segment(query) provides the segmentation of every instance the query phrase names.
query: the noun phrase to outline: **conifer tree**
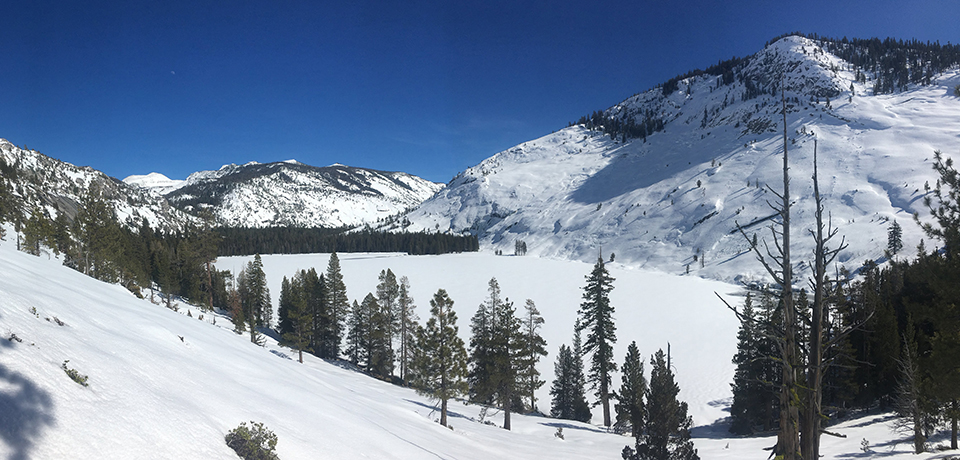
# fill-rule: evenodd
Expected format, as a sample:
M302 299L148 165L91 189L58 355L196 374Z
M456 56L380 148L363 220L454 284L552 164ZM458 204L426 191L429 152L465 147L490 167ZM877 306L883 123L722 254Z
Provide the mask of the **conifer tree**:
M762 430L771 430L776 416L775 409L777 397L773 390L773 386L779 379L777 365L773 358L776 346L769 337L764 325L772 323L768 316L777 310L771 293L764 291L761 301L765 313L759 313L753 306L753 294L749 292L742 307L737 352L732 361L737 366L732 385L733 401L731 407L731 424L729 429L731 433L741 435L752 434L758 426Z
M531 411L537 411L535 392L546 382L540 378L540 372L535 368L541 357L547 355L546 342L540 335L539 331L544 321L533 300L527 298L523 316L521 321L519 370L520 374L519 388L525 397L529 398L529 407Z
M611 426L610 399L612 395L611 384L611 374L618 369L613 356L613 345L616 341L616 327L613 321L614 308L610 303L609 294L613 287L613 279L605 268L602 257L599 257L590 275L586 277L587 284L584 288L583 299L578 314L578 330L587 330L587 335L582 350L584 354L591 354L591 362L588 378L603 409L604 426Z
M441 403L440 425L447 426L447 403L449 399L467 393L466 381L467 359L463 341L458 336L457 318L453 306L454 302L449 297L445 290L439 289L430 302L431 316L424 327L417 327L415 351L410 376L412 385L420 392L439 399Z
M575 332L573 348L564 345L560 347L555 364L555 377L549 393L552 397L550 417L581 421L586 423L590 421L592 415L585 396L585 381L581 356L579 352L580 348L579 332Z
M399 287L395 274L388 268L380 272L378 284L376 288L377 304L377 311L372 315L373 327L371 338L374 342L376 373L385 376L392 374L394 365L393 340L400 328L398 307Z
M647 391L647 385L642 362L636 342L632 342L628 347L627 353L622 368L622 380L618 397L618 403L615 407L617 415L617 426L629 428L634 438L639 438L644 428L646 411L644 402L644 398Z
M303 364L303 350L309 348L313 321L306 296L304 272L302 271L294 277L293 283L288 283L287 304L285 314L290 330L282 335L283 339L290 342L291 346L298 351L298 361Z
M488 282L490 298L479 307L472 321L471 354L471 371L468 376L471 396L481 403L497 403L504 412L504 428L509 430L512 426L510 417L517 389L520 348L519 337L520 323L515 314L512 302L507 299L501 299L499 283L493 278Z
M347 324L346 349L346 353L349 361L356 365L367 362L367 339L366 334L368 326L368 321L366 313L358 302L354 299ZM366 297L372 297L371 293Z
M278 302L278 332L281 334L282 338L293 331L292 321L289 315L292 302L291 282L286 276L284 276L281 283L281 289Z
M321 348L324 352L324 358L335 359L339 357L341 342L344 334L346 319L350 310L350 305L340 268L339 259L335 251L330 256L324 280L326 287L328 311L329 320L322 331L320 340L324 344Z
M409 279L405 276L399 279L398 300L397 298L399 317L399 346L400 378L405 381L407 377L406 373L411 357L411 350L415 337L418 316L415 312L414 299L409 295L410 285Z
M646 429L636 441L636 449L625 447L622 455L625 460L689 460L700 459L692 443L689 431L693 421L687 414L688 410L687 403L676 400L679 390L662 350L658 351L651 359L652 368L647 397L647 418Z

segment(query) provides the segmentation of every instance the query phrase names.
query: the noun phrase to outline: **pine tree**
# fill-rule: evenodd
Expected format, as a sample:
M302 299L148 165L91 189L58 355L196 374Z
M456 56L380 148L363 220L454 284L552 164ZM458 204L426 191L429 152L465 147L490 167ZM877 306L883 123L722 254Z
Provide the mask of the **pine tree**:
M387 377L392 374L394 364L393 341L399 330L399 316L398 307L399 287L395 274L390 270L380 271L379 282L376 288L377 304L377 312L372 316L373 326L373 334L371 339L374 343L373 348L375 350L373 358L376 368L374 372Z
M368 319L365 309L354 299L347 323L346 350L346 354L350 362L356 365L365 364L367 360L367 339ZM368 294L367 297L372 299L372 294Z
M520 355L519 366L520 377L519 386L520 392L530 400L529 408L532 412L537 410L536 404L535 391L545 383L540 377L540 372L535 368L541 357L547 355L546 346L546 341L540 336L539 331L544 321L533 300L527 299L525 305L525 310L521 323L521 332L519 336Z
M618 397L619 402L615 407L617 415L617 427L630 428L633 438L639 438L643 430L645 421L645 405L643 399L647 390L647 384L644 374L643 365L636 342L632 342L628 347L627 353L622 368L622 381Z
M625 460L690 460L699 459L690 437L691 418L687 414L688 410L687 403L676 400L679 390L662 350L658 351L651 359L652 368L647 397L647 416L646 431L637 438L636 449L625 447L622 455Z
M564 344L560 346L554 368L556 374L550 390L552 398L550 416L556 418L581 421L586 423L590 421L591 413L584 394L582 367L578 369L574 350Z
M335 251L330 256L326 273L324 279L326 286L328 315L329 319L321 333L321 338L323 354L322 358L335 359L340 356L340 346L344 334L346 319L350 310L350 305L340 268L339 259Z
M613 356L613 345L616 341L616 327L613 321L614 308L610 303L609 294L613 287L612 283L614 280L605 269L603 259L599 257L590 275L586 277L587 284L584 288L583 299L578 314L578 329L588 331L582 352L591 354L591 363L588 378L603 409L604 426L611 426L610 399L612 395L611 384L611 374L618 369Z
M468 376L471 396L478 402L487 403L497 403L504 412L504 428L509 430L512 426L510 417L517 394L518 370L520 350L519 335L520 323L515 315L513 305L508 299L501 299L499 285L494 277L488 282L490 298L480 306L472 321L471 353L470 357L471 371Z
M292 332L293 332L293 323L290 317L290 310L292 306L293 294L291 291L291 284L288 278L284 276L281 283L281 289L278 302L278 331L281 335L283 337Z
M894 221L890 226L888 230L888 241L886 251L891 259L899 253L903 246L902 239L902 229L898 222Z
M733 401L731 407L731 419L730 432L739 435L753 434L756 426L762 429L770 429L772 420L771 412L776 397L771 392L771 384L776 378L776 371L772 357L774 350L761 325L767 322L762 320L753 307L752 293L748 293L741 314L741 324L738 339L737 352L732 361L737 366L732 385ZM768 311L772 311L775 306L770 305ZM772 297L766 296L768 303Z
M406 373L411 357L411 350L415 337L418 317L415 311L414 299L409 295L410 285L409 279L404 275L399 282L399 292L397 301L398 305L399 319L399 346L400 378L405 381L407 377Z
M439 289L430 302L431 316L428 320L426 326L417 328L416 338L411 369L411 384L420 392L439 399L441 403L440 425L447 426L447 403L449 399L467 393L467 387L465 379L467 364L466 352L463 341L458 336L457 318L453 306L454 302L449 297L445 290Z
M292 283L288 282L287 303L285 311L286 320L290 330L282 335L283 339L290 342L291 346L298 351L298 361L303 364L303 350L309 348L313 321L306 296L304 272L300 271L294 278ZM283 281L287 281L285 276Z

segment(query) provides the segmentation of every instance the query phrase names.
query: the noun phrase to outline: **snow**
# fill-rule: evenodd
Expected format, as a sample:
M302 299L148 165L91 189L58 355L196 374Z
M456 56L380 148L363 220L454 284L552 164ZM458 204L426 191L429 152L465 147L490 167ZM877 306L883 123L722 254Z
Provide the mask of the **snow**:
M181 304L179 313L134 297L120 286L101 283L60 265L57 260L16 252L9 241L0 242L0 378L0 456L13 459L98 458L237 458L222 440L227 431L248 420L259 421L278 435L277 453L282 460L314 458L348 459L357 458L541 459L620 458L619 451L633 440L588 424L531 416L514 416L512 432L478 422L479 406L451 403L451 430L437 425L433 403L411 391L306 355L304 365L293 360L294 353L269 340L263 349L231 331L228 318L207 313L201 321L198 309ZM629 340L636 339L646 357L669 339L678 378L697 424L694 435L702 458L765 458L774 438L728 438L722 424L710 425L727 404L735 323L713 296L714 289L726 294L737 288L718 282L622 268L614 264L615 288L612 299L618 311L618 355ZM543 362L552 364L556 347L569 340L580 285L589 265L578 262L478 254L412 257L394 254L342 254L341 263L351 299L374 287L378 270L389 267L411 279L419 313L425 315L429 291L445 286L456 302L461 333L468 329L469 317L483 297L488 276L498 276L505 295L534 298L547 321L544 331L552 354ZM859 451L861 438L867 438L879 457L934 459L939 454L909 455L909 445L890 432L888 415L857 419L830 429L847 435L846 440L824 436L824 458L872 457ZM326 267L327 255L264 257L274 296L277 277L298 267ZM69 367L89 377L89 388L75 384L60 367L66 359ZM243 263L243 258L220 259L220 269ZM564 441L553 437L557 427L564 427ZM499 413L487 419L500 424Z
M782 189L782 124L780 98L767 95L743 101L744 84L718 85L718 77L704 75L680 81L679 89L666 97L659 88L636 95L608 110L606 114L654 112L665 121L665 131L624 143L576 125L502 151L458 175L446 188L405 217L413 224L403 229L477 233L483 250L511 252L515 240L526 241L529 255L590 262L601 248L625 265L676 274L691 273L705 278L733 281L759 280L767 277L735 229L771 215L768 202L777 200L764 188ZM857 83L847 64L804 37L786 37L755 55L743 73L761 79L785 70L786 97L791 100L788 125L795 261L812 261L813 242L806 231L813 226L813 152L816 139L821 191L833 223L851 246L839 257L853 271L866 260L883 261L887 229L894 219L903 227L904 257L909 257L924 235L911 221L915 212L925 220L929 214L923 204L924 184L937 182L932 165L933 151L955 152L960 134L960 100L951 93L960 80L960 69L952 69L939 76L935 83L894 94L872 95L872 82ZM768 223L749 229L770 242ZM833 94L828 108L825 94Z
M124 183L137 186L151 191L161 196L180 188L188 183L184 180L177 180L171 179L160 173L152 172L145 175L131 175L123 179Z

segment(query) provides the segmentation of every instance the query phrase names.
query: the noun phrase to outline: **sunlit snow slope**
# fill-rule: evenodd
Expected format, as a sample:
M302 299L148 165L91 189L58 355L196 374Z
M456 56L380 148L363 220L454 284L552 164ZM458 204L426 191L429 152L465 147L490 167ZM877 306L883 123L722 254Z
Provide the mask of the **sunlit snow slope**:
M269 339L265 348L251 344L246 336L232 333L227 317L205 314L185 304L178 313L136 298L121 287L98 282L48 259L16 252L9 241L0 241L0 457L13 460L79 458L117 459L238 458L222 441L226 432L245 421L260 421L277 434L280 459L550 459L619 458L622 447L634 441L588 424L531 416L514 416L512 432L479 422L480 407L455 402L451 406L451 430L437 425L433 402L404 389L307 355L303 365L293 360L294 353ZM646 357L667 340L672 344L674 367L697 424L693 437L702 459L765 458L774 438L727 438L723 423L706 427L727 403L714 397L728 395L734 322L712 298L712 290L731 291L731 285L695 279L615 269L619 346L636 339ZM404 257L389 255L353 255L343 257L343 272L352 298L374 287L377 271L386 265L411 278L421 315L425 315L428 293L441 285L449 289L456 303L462 335L489 276L499 276L506 295L535 298L547 321L545 332L551 353L544 362L552 363L557 346L569 339L576 289L588 264L475 254L462 256ZM907 453L910 446L891 433L889 415L852 421L830 429L848 435L845 439L824 437L824 459L871 455L859 451L862 438L883 458L936 459L938 454L915 456ZM265 261L274 293L277 276L298 267L326 265L327 256L266 257ZM60 367L65 364L88 377L89 388L76 384ZM493 410L486 420L499 424L502 417ZM243 262L239 258L220 261L222 267ZM562 427L565 440L553 436Z
M960 82L960 71L954 69L938 77L933 85L916 87L894 94L872 95L872 82L858 83L851 66L804 37L786 37L759 51L739 73L769 93L744 100L747 89L743 83L721 84L719 76L701 75L679 81L678 89L665 96L660 88L640 93L605 111L608 116L651 114L664 121L664 131L624 142L577 125L508 149L459 174L446 188L409 215L409 230L435 229L478 234L482 247L512 253L517 239L525 242L531 255L586 261L595 260L601 245L605 258L615 252L616 261L634 266L728 280L760 277L763 270L747 252L747 242L736 232L737 222L771 243L768 218L773 214L767 202L777 200L765 187L782 190L783 129L780 93L769 95L783 76L787 108L795 260L812 260L813 190L812 182L814 141L818 141L820 188L832 221L850 245L839 260L854 269L866 260L882 258L888 227L894 219L902 225L904 246L909 253L922 238L918 227L910 221L914 212L927 216L922 201L925 183L935 184L932 160L935 149L954 156L960 148L960 100L952 91Z

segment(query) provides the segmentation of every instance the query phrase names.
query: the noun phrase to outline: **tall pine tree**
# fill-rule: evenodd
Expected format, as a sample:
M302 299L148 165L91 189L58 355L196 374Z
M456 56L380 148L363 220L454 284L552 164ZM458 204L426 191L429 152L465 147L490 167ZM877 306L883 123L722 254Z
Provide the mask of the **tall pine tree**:
M608 428L611 424L610 400L612 395L611 382L611 375L618 369L613 356L613 345L616 341L616 327L613 320L614 309L609 300L609 294L613 288L613 279L605 267L602 257L599 257L590 275L586 277L587 284L583 289L583 299L578 314L578 329L587 331L586 340L583 345L583 354L591 354L591 362L588 377L603 410L603 422Z
M430 302L431 316L424 327L419 327L416 334L416 343L410 376L412 385L420 392L435 397L441 401L440 424L447 427L447 404L449 399L466 393L466 352L463 341L458 336L457 318L453 306L454 302L443 289L439 289Z

